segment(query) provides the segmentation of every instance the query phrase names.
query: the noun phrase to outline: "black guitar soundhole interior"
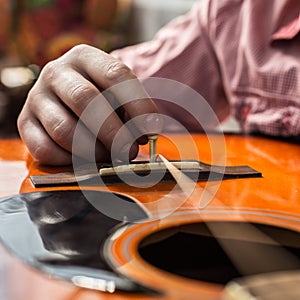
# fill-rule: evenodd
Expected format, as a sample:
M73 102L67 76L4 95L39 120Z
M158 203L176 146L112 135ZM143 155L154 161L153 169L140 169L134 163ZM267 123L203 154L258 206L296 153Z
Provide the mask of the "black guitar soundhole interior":
M225 284L234 278L243 276L270 272L275 271L300 269L300 236L299 232L277 227L254 223L232 222L219 222L202 222L174 227L162 230L148 236L140 243L139 250L140 255L149 263L159 268L172 273L189 278L214 283Z

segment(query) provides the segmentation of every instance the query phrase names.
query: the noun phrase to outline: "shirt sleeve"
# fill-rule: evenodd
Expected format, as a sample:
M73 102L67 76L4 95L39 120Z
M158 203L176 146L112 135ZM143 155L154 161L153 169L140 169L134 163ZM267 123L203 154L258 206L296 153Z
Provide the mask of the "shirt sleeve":
M208 33L209 19L209 1L203 0L194 5L190 12L173 20L159 31L156 35L153 40L143 43L114 51L112 55L119 59L129 66L140 79L152 77L166 78L174 80L189 86L198 93L205 99L216 114L219 120L223 120L229 113L229 106L227 101L222 83L219 67L212 45L211 46ZM169 115L183 124L190 130L195 130L199 129L199 124L178 107L170 105L165 102L157 102L161 113ZM199 107L198 99L186 99L184 97L179 101L190 101L189 107ZM202 115L203 119L207 116Z
M267 1L237 0L223 0L221 1L212 1L211 15L215 17L211 27L211 36L223 77L223 82L231 105L231 109L243 132L248 133L260 133L271 136L300 137L300 42L300 18L299 14L300 2L292 0L283 1L279 0Z

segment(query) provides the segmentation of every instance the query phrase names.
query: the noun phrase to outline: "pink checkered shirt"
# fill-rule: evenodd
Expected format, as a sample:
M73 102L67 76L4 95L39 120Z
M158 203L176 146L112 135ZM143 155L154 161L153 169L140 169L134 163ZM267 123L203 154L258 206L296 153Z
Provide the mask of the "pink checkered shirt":
M198 2L189 13L176 19L160 30L153 40L137 45L115 51L111 53L126 63L140 78L155 77L161 77L173 79L188 85L201 94L209 103L221 121L231 114L238 120L245 132L257 132L277 136L300 136L300 0L203 0ZM180 121L187 123L184 114L177 112L176 108L161 106L160 109ZM187 124L192 129L193 124Z

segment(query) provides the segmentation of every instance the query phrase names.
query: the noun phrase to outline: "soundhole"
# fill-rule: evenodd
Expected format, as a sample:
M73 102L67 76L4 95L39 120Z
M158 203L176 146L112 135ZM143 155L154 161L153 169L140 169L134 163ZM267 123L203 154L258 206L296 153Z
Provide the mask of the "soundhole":
M177 226L158 231L143 239L138 248L139 253L144 260L162 270L192 279L221 284L225 284L234 278L248 275L261 274L276 271L291 270L300 269L300 236L298 232L283 228L267 225L254 223L234 222L219 222L195 223Z

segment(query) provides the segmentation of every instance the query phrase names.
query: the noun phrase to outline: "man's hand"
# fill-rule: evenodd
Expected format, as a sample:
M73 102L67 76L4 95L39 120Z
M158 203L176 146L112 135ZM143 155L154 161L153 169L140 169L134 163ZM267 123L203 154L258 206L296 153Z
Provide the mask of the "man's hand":
M149 97L136 77L128 67L108 54L96 48L85 45L78 45L61 57L47 64L42 71L38 80L29 93L23 109L18 119L18 127L20 135L34 158L41 163L55 165L70 164L72 160L72 147L74 131L80 132L80 144L76 148L76 155L83 158L87 158L90 147L95 148L95 156L98 161L109 161L112 154L114 158L125 160L134 158L138 152L138 145L147 143L146 135L159 133L162 128L162 119L157 115L158 111L154 103ZM90 104L93 104L93 110L86 110ZM126 122L128 126L122 127ZM84 119L79 120L84 114Z

